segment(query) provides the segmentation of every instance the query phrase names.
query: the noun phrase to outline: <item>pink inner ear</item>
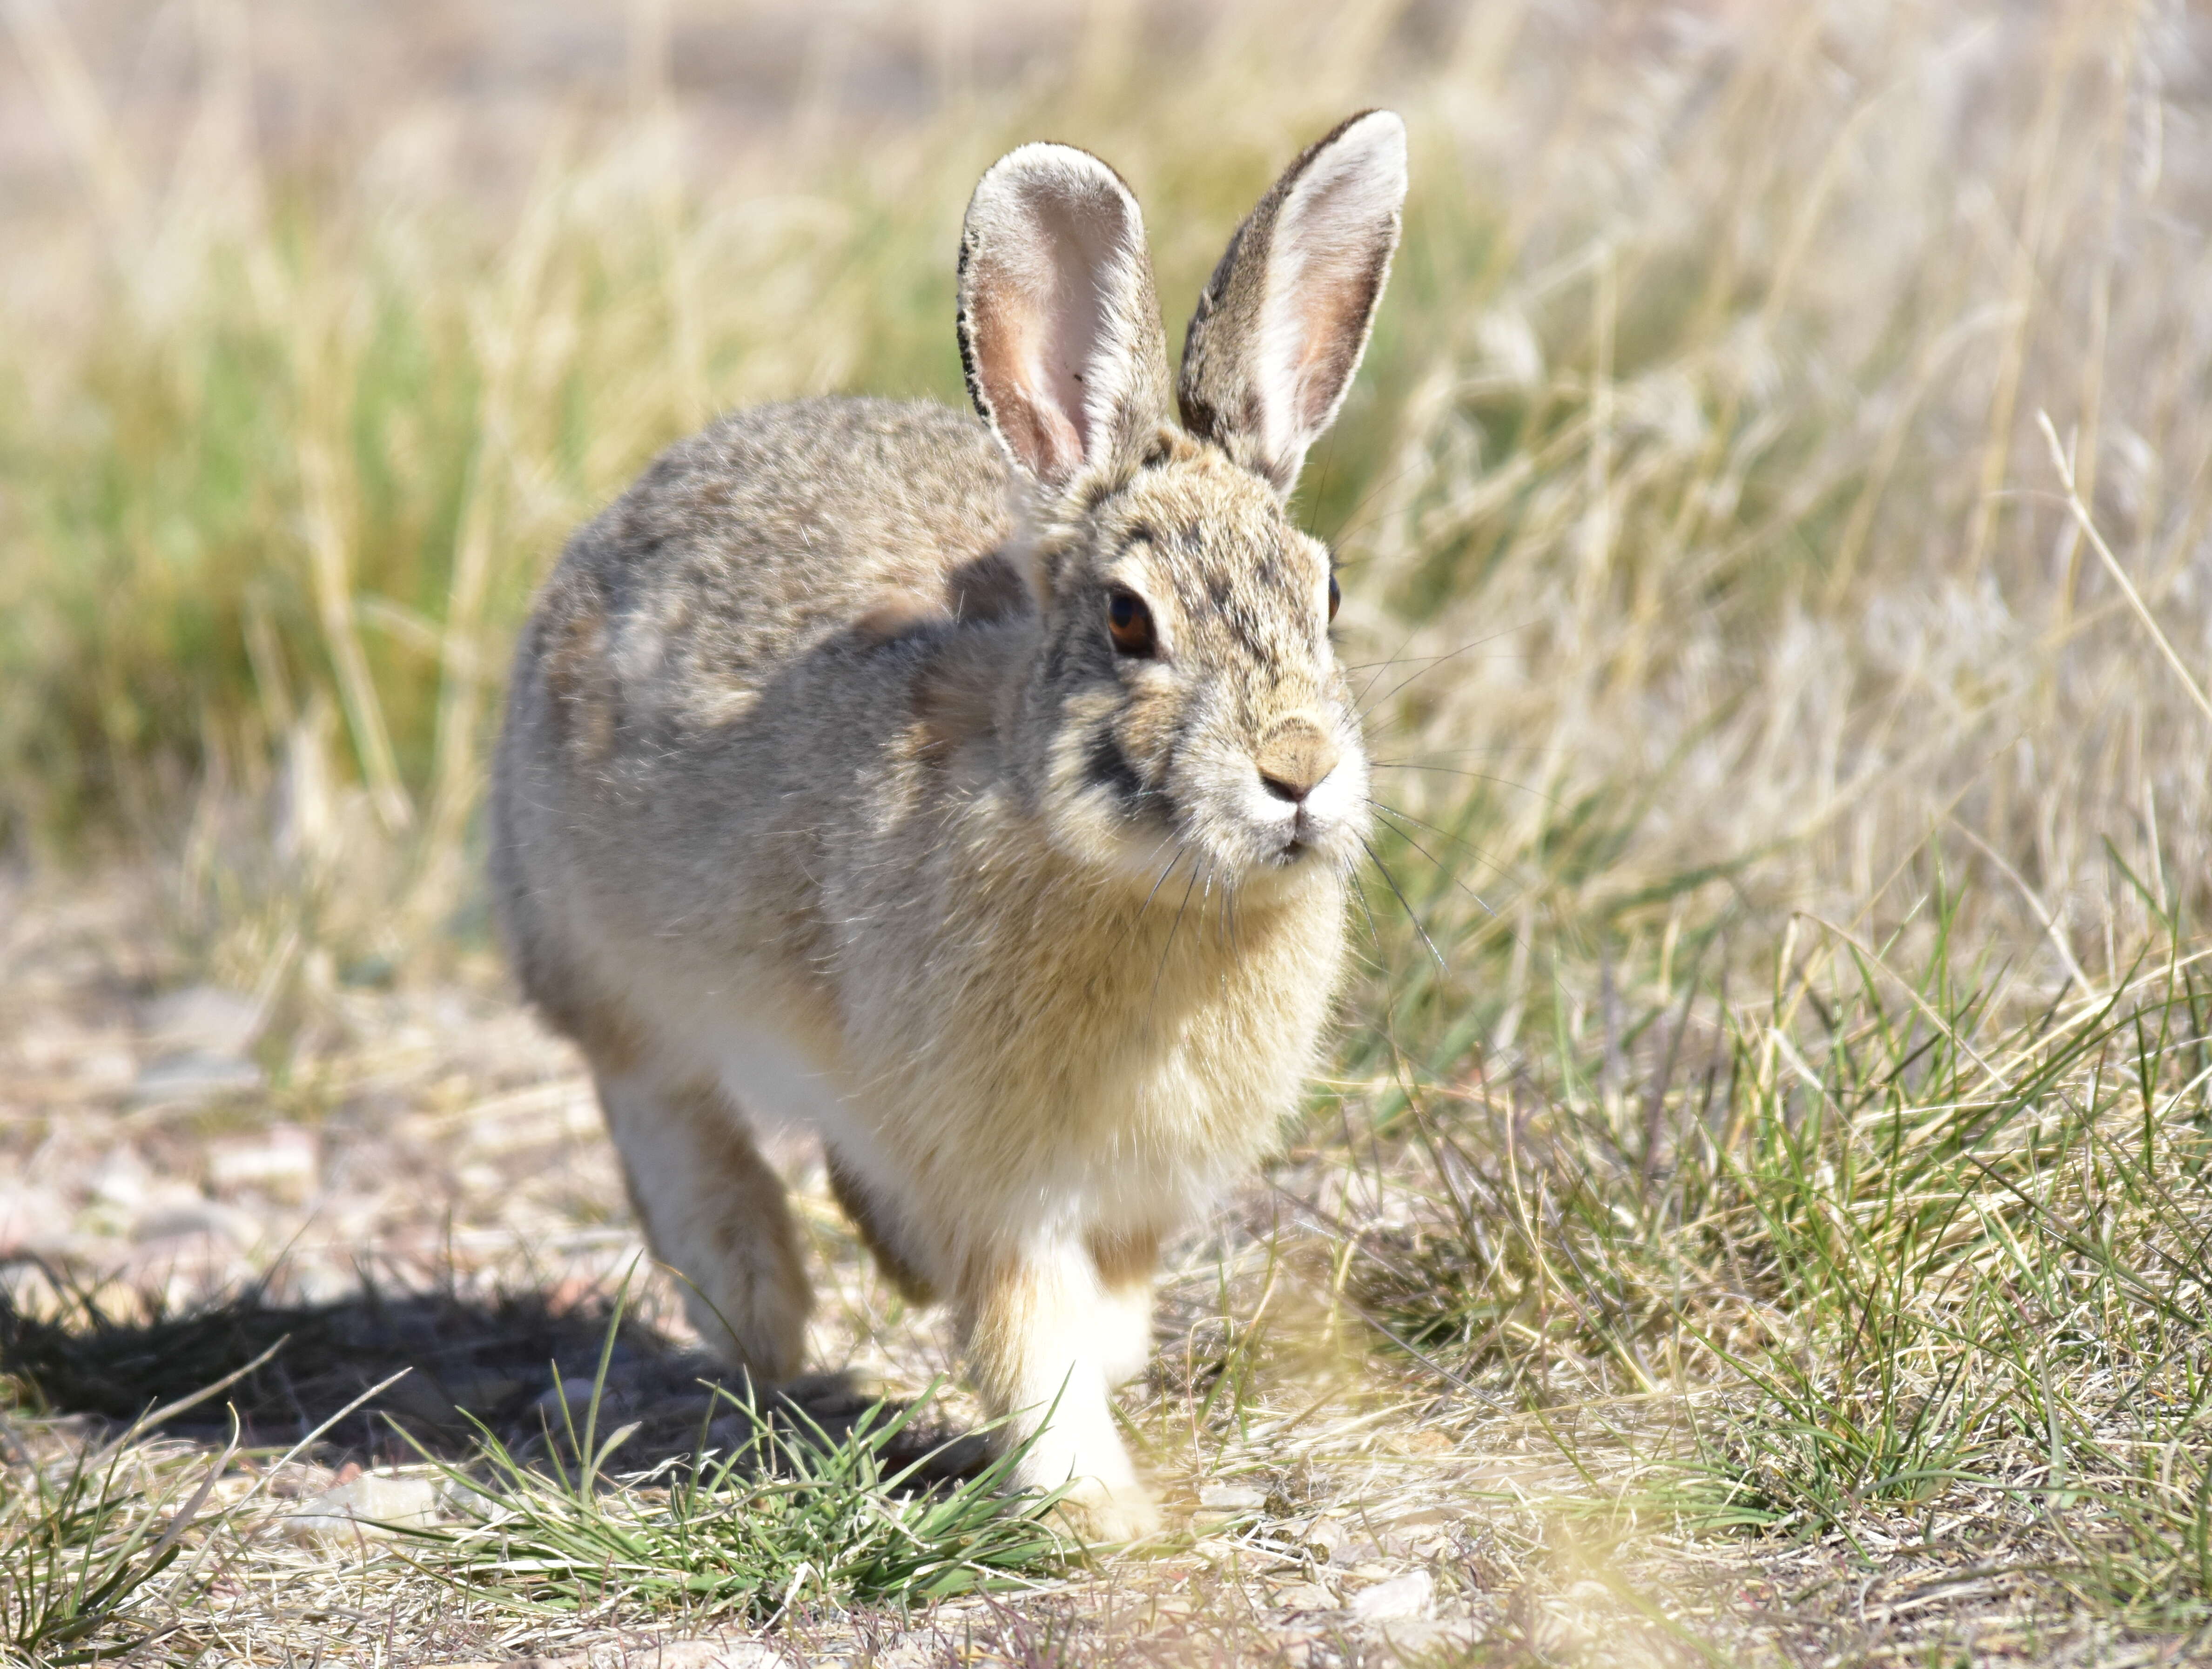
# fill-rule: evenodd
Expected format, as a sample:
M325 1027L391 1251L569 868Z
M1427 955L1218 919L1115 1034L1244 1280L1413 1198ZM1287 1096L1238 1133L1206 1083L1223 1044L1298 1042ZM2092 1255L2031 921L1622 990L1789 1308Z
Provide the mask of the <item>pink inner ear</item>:
M1060 379L1054 379L1036 337L1042 333L1033 329L1017 350L1017 399L1024 409L1024 423L1031 438L1034 472L1047 479L1058 480L1073 474L1082 464L1083 441L1069 411L1052 397Z
M1356 348L1373 284L1372 268L1354 256L1311 263L1308 270L1311 288L1305 292L1298 313L1299 350L1294 374L1296 421L1304 429L1316 429L1326 422L1336 397L1356 367Z
M1042 286L1024 283L1018 274L1000 269L978 280L974 305L981 380L1002 434L1019 463L1044 480L1063 479L1080 464L1081 439L1069 415L1054 400L1054 383L1046 355L1060 344L1051 343L1048 319L1056 309L1052 298L1036 294Z

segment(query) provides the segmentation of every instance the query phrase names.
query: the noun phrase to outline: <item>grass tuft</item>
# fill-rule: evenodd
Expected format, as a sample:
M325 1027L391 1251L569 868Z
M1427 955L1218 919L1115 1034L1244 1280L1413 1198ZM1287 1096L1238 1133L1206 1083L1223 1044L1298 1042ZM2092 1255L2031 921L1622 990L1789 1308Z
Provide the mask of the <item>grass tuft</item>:
M137 1432L103 1448L77 1446L41 1462L20 1448L21 1434L0 1430L12 1453L0 1472L0 1643L15 1660L58 1666L119 1656L147 1641L185 1595L167 1576L230 1456L156 1456L131 1445Z
M788 1613L872 1605L917 1605L965 1593L1030 1588L1063 1572L1077 1551L1048 1519L1065 1491L1010 1498L1006 1487L1026 1446L1018 1446L964 1478L931 1484L928 1461L896 1457L908 1429L927 1415L936 1388L901 1409L879 1401L836 1436L795 1408L763 1409L748 1394L719 1391L724 1424L733 1419L741 1435L726 1452L709 1450L703 1421L698 1451L635 1474L611 1475L609 1465L635 1428L597 1435L602 1386L596 1386L580 1433L563 1409L570 1465L526 1462L487 1430L474 1465L442 1466L473 1509L477 1521L459 1529L410 1532L410 1555L439 1579L527 1610L767 1621Z
M1586 1100L1567 1086L1546 1094L1416 1095L1399 1139L1420 1168L1425 1210L1413 1227L1370 1235L1353 1291L1394 1336L1473 1386L1534 1412L1662 1393L1675 1413L1656 1428L1628 1418L1612 1430L1655 1468L1635 1497L1693 1529L1840 1540L1863 1553L1940 1542L1980 1548L1991 1560L2060 1571L2113 1614L2162 1626L2212 1619L2205 1549L2211 1388L2212 1193L2211 990L2179 938L2153 946L2112 986L2037 1000L1949 944L1955 899L1936 899L1935 952L1904 968L1842 929L1813 928L1761 1007L1711 1007L1705 1082L1671 1083L1662 1069L1682 1054L1661 1023L1699 1011L1693 988L1643 1017L1641 1059L1651 1078Z

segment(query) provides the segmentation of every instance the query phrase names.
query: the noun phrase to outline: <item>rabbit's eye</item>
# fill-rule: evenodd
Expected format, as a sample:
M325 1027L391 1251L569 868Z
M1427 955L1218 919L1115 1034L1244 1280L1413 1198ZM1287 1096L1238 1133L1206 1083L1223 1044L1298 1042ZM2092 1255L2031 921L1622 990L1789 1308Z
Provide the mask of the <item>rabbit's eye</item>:
M1151 657L1155 652L1154 626L1150 611L1144 601L1127 589L1116 587L1109 595L1107 610L1108 625L1114 646L1118 653L1135 657Z
M1340 588L1335 574L1332 572L1329 576L1328 595L1328 617L1332 622L1336 616L1341 602Z

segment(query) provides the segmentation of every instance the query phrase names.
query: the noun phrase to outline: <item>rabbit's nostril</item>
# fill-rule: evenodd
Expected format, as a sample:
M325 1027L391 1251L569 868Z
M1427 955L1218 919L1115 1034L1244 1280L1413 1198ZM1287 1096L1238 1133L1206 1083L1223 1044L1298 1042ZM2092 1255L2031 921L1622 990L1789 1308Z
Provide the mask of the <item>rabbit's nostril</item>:
M1255 752L1255 762L1263 786L1273 797L1298 804L1327 777L1339 762L1340 751L1318 725L1310 719L1299 718L1286 720L1276 727Z

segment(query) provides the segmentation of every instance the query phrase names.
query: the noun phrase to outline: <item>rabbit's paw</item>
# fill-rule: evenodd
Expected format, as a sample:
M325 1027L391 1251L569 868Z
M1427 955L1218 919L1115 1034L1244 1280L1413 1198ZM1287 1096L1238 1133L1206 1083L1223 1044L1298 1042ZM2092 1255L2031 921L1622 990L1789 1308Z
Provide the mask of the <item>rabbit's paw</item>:
M1158 1507L1148 1490L1133 1483L1110 1489L1095 1480L1085 1479L1075 1484L1054 1507L1054 1514L1065 1530L1089 1547L1116 1546L1139 1541L1158 1532L1161 1520Z

